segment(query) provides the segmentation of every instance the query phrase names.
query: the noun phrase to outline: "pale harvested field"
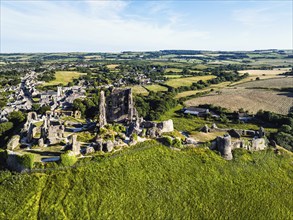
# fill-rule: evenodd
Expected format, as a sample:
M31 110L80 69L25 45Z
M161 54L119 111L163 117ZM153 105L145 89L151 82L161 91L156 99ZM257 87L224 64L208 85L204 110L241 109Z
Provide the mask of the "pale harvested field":
M281 78L276 78L261 80L249 82L243 83L237 86L248 88L258 87L269 88L286 88L293 87L293 77L283 77Z
M181 86L190 86L193 84L191 83L198 82L200 80L206 81L207 80L212 79L217 77L213 75L207 75L205 76L201 76L189 77L183 78L171 79L165 82L165 84L172 87L177 88Z
M249 75L248 77L240 81L234 83L231 85L237 85L241 83L248 82L256 80L257 77L262 80L266 79L277 78L281 78L284 76L278 75L287 72L291 68L275 68L277 69L269 70L245 70L239 71L239 73L244 74L244 73L248 73Z
M285 72L289 71L289 68L279 68L281 69L265 70L243 70L238 72L243 74L246 73L247 73L251 76L262 76L263 74L268 75L276 75L281 74Z
M192 99L185 102L186 106L196 106L202 104L211 104L229 109L233 111L237 111L241 108L255 114L258 110L265 110L277 113L284 114L288 114L289 110L293 105L293 94L285 92L272 91L260 89L230 88L222 89L220 95L215 92L208 95Z

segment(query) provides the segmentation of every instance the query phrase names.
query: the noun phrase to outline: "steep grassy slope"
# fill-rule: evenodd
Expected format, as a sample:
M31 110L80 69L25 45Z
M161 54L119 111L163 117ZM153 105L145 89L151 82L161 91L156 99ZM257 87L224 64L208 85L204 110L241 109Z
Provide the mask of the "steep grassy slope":
M270 150L251 154L243 151L238 151L233 161L226 162L217 154L207 149L200 148L183 151L173 151L152 141L141 144L133 149L100 159L96 158L89 162L80 164L77 168L49 172L41 174L24 174L12 175L6 172L1 174L0 195L0 219L7 219L162 219L292 219L293 195L292 181L293 177L292 158L289 154L276 155Z

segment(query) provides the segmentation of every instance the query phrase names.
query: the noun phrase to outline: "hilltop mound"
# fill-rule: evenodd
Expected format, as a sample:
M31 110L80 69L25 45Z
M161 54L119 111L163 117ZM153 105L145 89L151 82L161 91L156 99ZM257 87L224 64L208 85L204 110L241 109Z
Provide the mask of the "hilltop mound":
M79 161L77 167L63 170L50 170L45 173L19 174L14 175L9 172L0 172L0 219L7 219L147 219L286 219L293 218L292 155L280 150L280 154L276 154L270 149L264 151L252 153L241 149L235 150L233 161L225 161L216 153L205 148L198 148L176 151L167 148L154 141L141 143L129 150L103 157L88 158L83 161Z

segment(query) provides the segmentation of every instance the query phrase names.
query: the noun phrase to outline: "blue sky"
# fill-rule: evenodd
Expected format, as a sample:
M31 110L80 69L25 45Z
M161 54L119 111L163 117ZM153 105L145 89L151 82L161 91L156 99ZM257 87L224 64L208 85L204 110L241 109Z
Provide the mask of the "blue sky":
M69 1L59 0L50 1L40 0L1 0L1 44L0 52L4 53L11 52L116 52L128 50L139 51L145 51L165 49L225 50L247 50L277 48L282 49L292 49L293 33L292 15L293 5L292 0L266 1L262 0L254 1L245 0L241 1L196 1L162 1L127 1L73 0Z

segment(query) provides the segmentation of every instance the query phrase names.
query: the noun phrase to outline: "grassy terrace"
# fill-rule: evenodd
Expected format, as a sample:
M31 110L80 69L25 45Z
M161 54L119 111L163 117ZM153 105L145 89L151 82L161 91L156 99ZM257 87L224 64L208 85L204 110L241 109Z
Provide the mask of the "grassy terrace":
M45 173L19 174L14 175L9 172L0 172L0 213L1 219L292 219L293 196L292 179L292 156L284 152L280 155L274 154L272 150L257 152L252 154L245 151L235 151L233 161L225 161L216 153L204 148L198 148L181 151L173 151L154 141L149 141L138 145L133 148L108 157L85 158L76 168L51 171Z
M52 81L45 83L44 82L44 86L49 86L61 84L66 85L70 82L72 82L74 78L75 79L79 78L81 75L85 75L85 73L82 73L74 71L57 71L55 75L56 79Z

